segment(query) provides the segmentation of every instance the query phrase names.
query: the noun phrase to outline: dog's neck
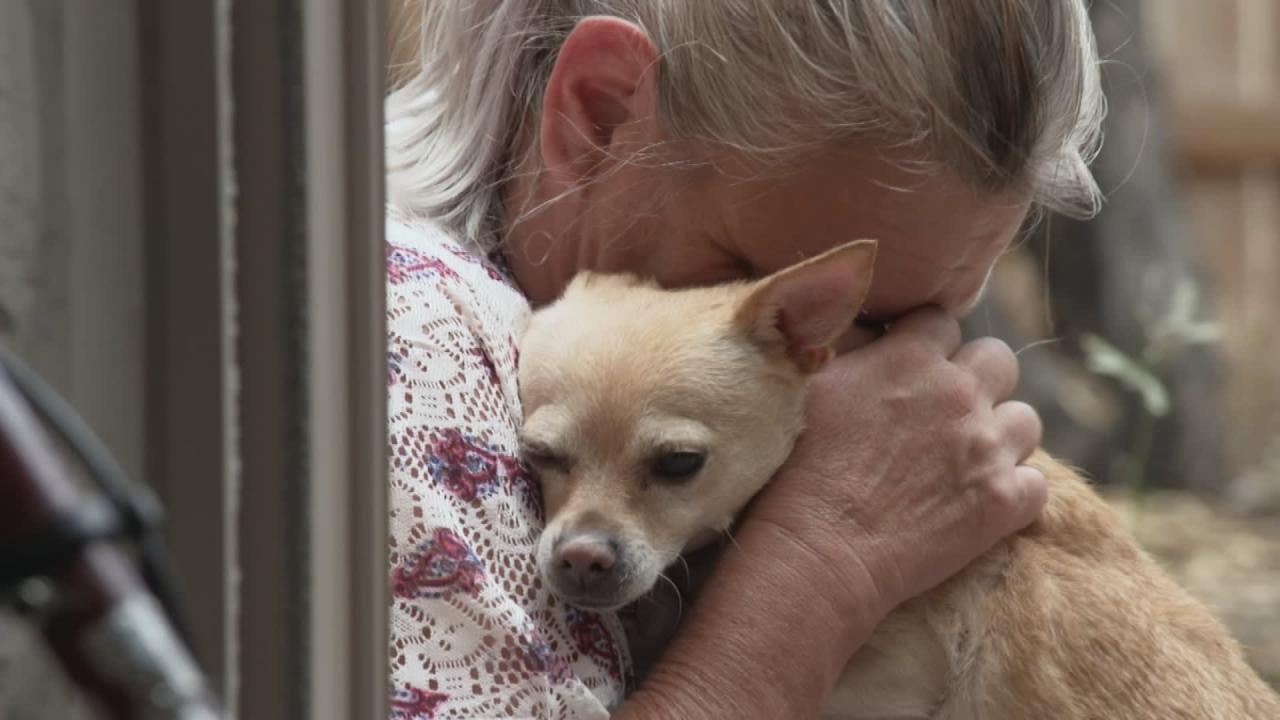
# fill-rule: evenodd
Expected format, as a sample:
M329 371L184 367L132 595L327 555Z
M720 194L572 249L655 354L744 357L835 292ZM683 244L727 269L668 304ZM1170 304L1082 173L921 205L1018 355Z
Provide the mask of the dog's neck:
M627 636L632 662L634 680L638 684L645 678L678 630L681 620L696 600L724 549L731 540L726 533L715 533L714 537L697 549L683 555L663 572L668 581L661 581L647 594L634 603L629 612L630 620L626 624Z

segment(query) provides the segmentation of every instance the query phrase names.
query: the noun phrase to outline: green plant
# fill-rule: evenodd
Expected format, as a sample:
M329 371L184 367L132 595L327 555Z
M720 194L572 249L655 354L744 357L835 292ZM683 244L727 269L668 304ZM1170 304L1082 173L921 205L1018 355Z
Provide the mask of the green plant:
M1080 341L1087 369L1098 375L1107 377L1125 390L1136 395L1140 401L1139 419L1126 460L1123 483L1139 494L1144 490L1156 422L1168 414L1172 403L1167 384L1163 378L1171 362L1190 347L1217 343L1221 335L1220 325L1210 320L1198 319L1199 291L1194 282L1185 278L1176 285L1168 303L1166 311L1142 323L1145 339L1137 356L1126 353L1102 337L1088 333L1082 335Z

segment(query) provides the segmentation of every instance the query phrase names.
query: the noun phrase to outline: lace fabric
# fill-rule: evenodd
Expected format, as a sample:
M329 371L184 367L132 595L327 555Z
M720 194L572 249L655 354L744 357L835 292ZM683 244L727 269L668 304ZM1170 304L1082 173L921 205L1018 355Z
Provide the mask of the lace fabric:
M522 419L517 390L518 337L531 309L500 266L467 250L434 225L389 220L387 231L388 408L390 453L390 546L392 717L405 719L519 717L556 718L607 718L608 709L621 702L630 665L619 619L612 614L585 612L563 605L540 584L533 553L543 523L538 486L518 460L518 430Z

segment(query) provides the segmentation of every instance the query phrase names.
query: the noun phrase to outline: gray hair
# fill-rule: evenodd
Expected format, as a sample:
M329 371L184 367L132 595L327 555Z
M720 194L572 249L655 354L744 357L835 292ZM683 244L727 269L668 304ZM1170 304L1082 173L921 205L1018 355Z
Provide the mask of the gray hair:
M388 204L395 215L436 220L481 247L491 247L501 207L501 185L519 159L512 157L523 123L534 120L559 47L580 18L611 14L634 22L649 33L660 52L660 121L671 140L718 145L760 156L788 153L804 146L864 135L918 148L983 191L1027 191L1038 206L1076 216L1095 214L1101 198L1087 166L1098 148L1104 104L1094 41L1084 0L427 0L423 11L420 68L387 99Z

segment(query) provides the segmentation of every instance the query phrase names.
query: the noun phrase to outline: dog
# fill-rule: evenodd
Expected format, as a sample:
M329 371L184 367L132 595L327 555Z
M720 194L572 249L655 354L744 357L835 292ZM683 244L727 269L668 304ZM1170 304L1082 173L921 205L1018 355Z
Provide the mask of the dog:
M663 571L684 555L717 540L787 458L803 427L806 379L822 365L839 333L854 322L874 264L874 242L863 241L839 247L758 281L670 291L635 276L581 273L558 300L532 315L521 342L522 455L541 482L547 522L535 552L542 579L566 602L589 609L615 609L653 592ZM1078 475L1039 450L1028 462L1043 471L1050 483L1050 499L1039 520L992 549L949 581L895 609L851 659L826 704L826 718L1145 720L1177 718L1280 718L1280 700L1247 665L1239 648L1208 610L1178 587L1127 535L1116 515ZM640 666L652 660L675 625L669 617L654 620L632 652Z

